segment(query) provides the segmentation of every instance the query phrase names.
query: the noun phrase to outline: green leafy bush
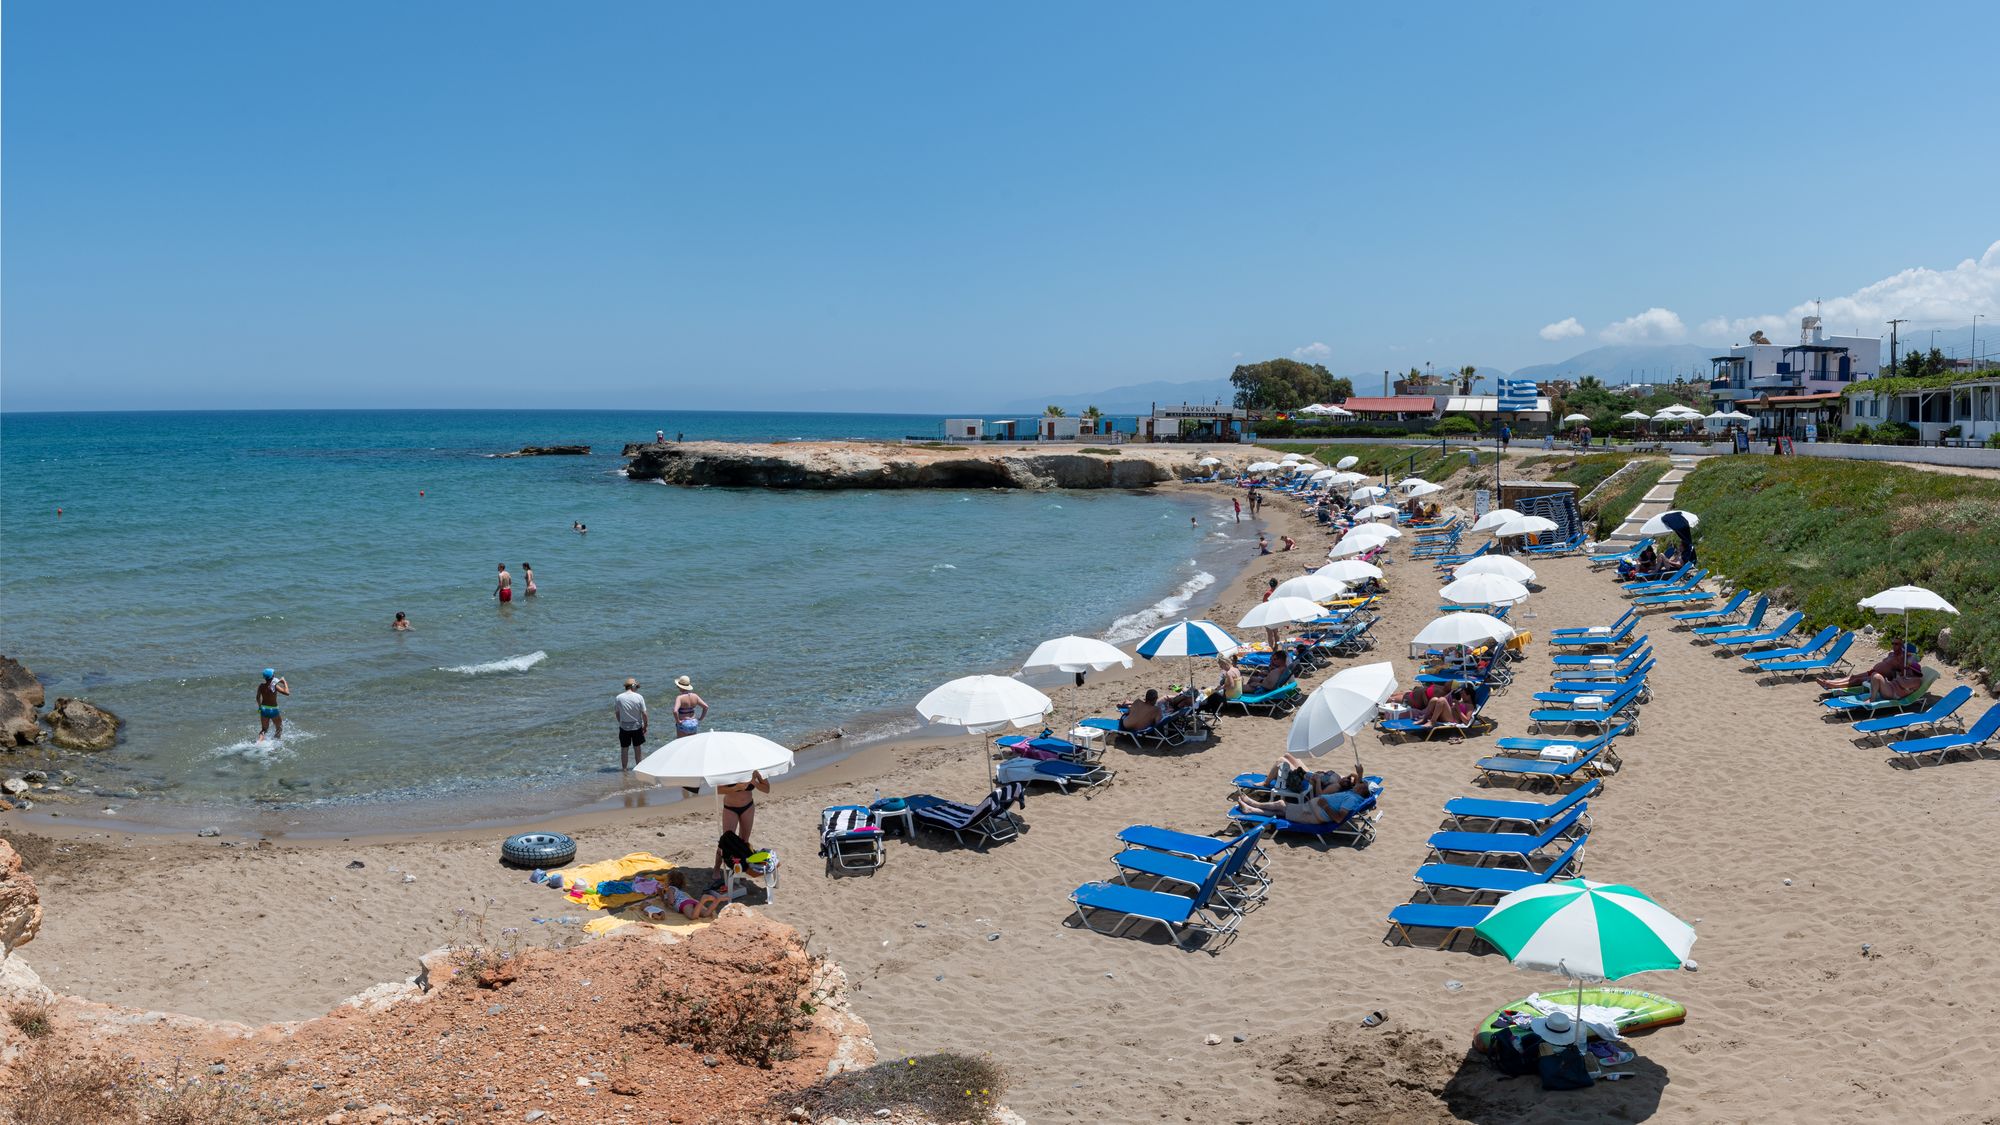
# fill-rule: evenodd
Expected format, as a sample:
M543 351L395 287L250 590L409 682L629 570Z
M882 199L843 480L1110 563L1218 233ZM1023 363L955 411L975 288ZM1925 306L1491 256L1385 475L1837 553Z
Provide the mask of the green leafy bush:
M1473 435L1480 432L1478 423L1473 419L1464 415L1453 415L1442 419L1430 428L1429 432L1436 436Z
M1884 620L1855 604L1862 598L1895 585L1917 584L1934 590L1958 607L1961 617L1917 613L1910 623L1913 635L1928 649L1935 646L1938 630L1949 625L1954 637L1948 656L1968 667L2000 667L2000 482L1881 463L1748 455L1707 460L1679 485L1676 503L1700 515L1700 560L1743 586L1783 593L1807 615L1811 627L1881 625Z

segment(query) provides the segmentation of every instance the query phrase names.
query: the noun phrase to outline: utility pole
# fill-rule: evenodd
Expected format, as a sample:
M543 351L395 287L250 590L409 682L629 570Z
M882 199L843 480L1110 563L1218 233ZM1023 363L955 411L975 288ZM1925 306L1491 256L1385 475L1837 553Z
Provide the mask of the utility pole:
M1973 318L1970 355L1975 371L1983 366L1978 348L1978 331L1979 321L1986 314L1980 313Z
M1892 371L1899 371L1897 360L1898 350L1898 326L1902 323L1907 323L1905 319L1897 318L1887 322L1891 328L1891 362L1890 367Z

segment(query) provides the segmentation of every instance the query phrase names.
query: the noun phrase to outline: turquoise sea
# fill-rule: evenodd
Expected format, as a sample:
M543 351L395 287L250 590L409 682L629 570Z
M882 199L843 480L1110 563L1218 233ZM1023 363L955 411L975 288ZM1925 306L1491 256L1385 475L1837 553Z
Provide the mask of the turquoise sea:
M670 708L675 675L688 674L715 709L710 728L754 731L785 742L835 726L863 736L915 728L914 702L939 682L976 671L1011 670L1039 640L1066 632L1133 637L1228 574L1249 552L1217 500L1118 492L774 492L677 488L624 480L618 449L659 429L693 439L888 438L936 433L937 416L553 411L6 414L0 417L0 650L31 665L54 695L81 695L122 715L129 725L117 750L63 759L90 790L135 819L148 807L287 809L493 796L518 811L586 807L620 792L610 701L624 676L638 676L656 710ZM259 744L252 692L266 665L290 679L285 740ZM494 453L556 442L593 444L591 457L496 459ZM516 602L500 607L491 594L497 562L515 574ZM532 563L541 595L522 599L522 565ZM408 634L388 627L399 609L416 625Z

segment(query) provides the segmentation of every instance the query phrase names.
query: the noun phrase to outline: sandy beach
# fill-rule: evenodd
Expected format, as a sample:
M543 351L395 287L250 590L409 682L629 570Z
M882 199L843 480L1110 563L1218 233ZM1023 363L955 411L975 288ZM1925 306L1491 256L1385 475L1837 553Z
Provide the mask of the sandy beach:
M1488 705L1494 727L1459 744L1359 740L1361 760L1388 783L1379 837L1366 849L1274 843L1269 898L1216 953L1183 951L1157 940L1108 937L1066 925L1071 888L1108 875L1118 829L1140 821L1203 834L1221 830L1234 774L1269 766L1283 748L1288 720L1228 717L1214 740L1163 752L1107 751L1116 780L1086 796L1033 791L1020 838L982 853L930 835L891 844L888 865L869 876L825 877L815 853L821 807L914 792L975 802L983 791L980 740L932 740L884 747L780 785L758 808L756 841L781 855L783 878L766 911L846 968L858 1012L885 1054L950 1048L992 1055L1012 1076L1006 1102L1030 1121L1810 1120L1984 1122L2000 1102L2000 1004L1980 988L1996 961L1984 935L2000 922L2000 893L1976 853L2000 822L1989 760L1902 771L1822 717L1810 684L1769 687L1653 616L1654 696L1593 813L1585 876L1635 885L1698 928L1697 971L1647 974L1624 982L1685 1003L1688 1022L1639 1037L1634 1080L1556 1096L1464 1060L1473 1030L1489 1011L1560 980L1514 969L1502 957L1385 944L1385 915L1406 900L1446 799L1475 792L1473 764L1498 736L1528 734L1529 694L1547 684L1547 628L1607 623L1625 608L1612 580L1572 558L1536 561L1541 590L1515 617L1537 636L1513 688ZM7 832L39 883L47 920L25 956L51 988L107 1002L253 1022L311 1016L376 982L409 977L419 954L452 940L464 907L548 945L583 940L574 907L497 862L501 830L290 842L20 828ZM670 809L615 812L562 821L587 861L646 849L680 862L706 862L718 827L713 798ZM1407 639L1436 613L1437 571L1396 547L1371 654L1335 666L1388 659L1408 684ZM1281 502L1267 507L1261 529L1298 538L1301 550L1254 559L1207 615L1231 630L1266 584L1319 561L1328 538ZM1059 716L1099 713L1144 686L1182 680L1181 661L1138 668L1054 691ZM1377 1009L1389 1016L1380 1029L1358 1026Z

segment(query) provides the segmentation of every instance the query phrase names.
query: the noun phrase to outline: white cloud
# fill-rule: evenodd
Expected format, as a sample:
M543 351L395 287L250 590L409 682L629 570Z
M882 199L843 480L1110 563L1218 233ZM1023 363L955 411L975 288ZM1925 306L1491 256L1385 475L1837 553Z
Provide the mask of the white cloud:
M1581 336L1587 332L1574 316L1546 325L1539 330L1539 335L1543 340L1554 341Z
M1977 312L1990 316L2000 313L2000 241L1995 241L1976 259L1967 258L1947 271L1914 266L1862 288L1851 294L1815 303L1809 300L1794 306L1783 316L1768 315L1734 318L1714 317L1701 325L1705 335L1738 337L1758 328L1770 333L1795 331L1802 316L1819 314L1829 334L1880 336L1891 318L1904 318L1914 322L1956 327L1970 322Z
M1330 346L1322 342L1314 342L1293 350L1293 356L1299 360L1311 362L1322 362L1330 358L1332 354L1332 350Z
M1767 315L1731 319L1718 316L1703 322L1699 330L1704 338L1742 342L1747 340L1751 333L1761 331L1773 338L1786 327L1786 322L1780 317Z
M1678 314L1657 306L1607 326L1600 334L1603 339L1611 343L1638 344L1675 340L1686 336L1686 328Z

